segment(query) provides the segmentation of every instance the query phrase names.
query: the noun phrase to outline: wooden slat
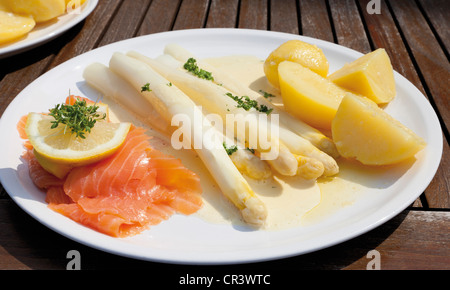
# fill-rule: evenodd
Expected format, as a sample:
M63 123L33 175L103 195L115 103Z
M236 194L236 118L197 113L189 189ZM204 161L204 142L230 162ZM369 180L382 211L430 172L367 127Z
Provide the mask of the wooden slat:
M397 28L393 18L384 0L380 0L380 14L369 14L365 8L370 1L371 0L362 0L358 2L362 8L364 19L367 25L370 37L374 45L374 49L379 48L384 48L389 56L394 69L409 80L411 82L424 94L426 94L419 77L415 69L412 61L408 54L408 51Z
M360 245L364 245L363 255L344 268L347 269L365 269L369 260L366 256L371 244L380 254L381 262L380 269L385 270L429 270L450 269L450 241L449 237L450 229L450 212L416 211L405 211L398 216L381 227L374 230L368 234L342 245L342 249L349 249L360 250Z
M0 206L1 210L0 217L0 223L2 226L2 231L0 231L0 269L64 269L60 262L64 260L66 254L62 252L60 246L70 244L68 240L50 230L29 216L10 200L0 200Z
M206 28L235 28L236 26L238 14L239 0L211 0L211 3L206 24Z
M181 0L168 1L166 0L153 0L143 21L139 31L138 30L138 35L145 35L153 33L162 32L171 30L177 14L181 1Z
M300 34L299 26L297 9L296 0L270 0L270 30L275 31L284 32L294 34Z
M46 71L76 56L91 50L97 46L99 40L115 15L116 9L118 9L122 1L118 0L108 0L104 1L99 1L99 4L91 16L89 16L83 24L82 28L70 42L69 40L59 52L46 69Z
M450 6L448 0L419 0L420 6L424 10L428 20L431 22L434 29L445 47L447 54L450 50L450 19L449 15L450 11Z
M319 39L325 40L330 42L334 42L334 38L333 33L325 0L300 0L300 9L302 29L302 35L308 36Z
M392 10L409 48L415 63L423 79L422 83L425 87L425 95L434 103L438 113L443 121L443 129L448 131L448 123L450 117L448 99L448 84L450 80L450 65L446 57L428 24L416 4L410 1L389 1ZM450 208L450 185L448 179L450 175L450 151L446 135L444 139L443 157L438 171L435 177L425 192L428 207L433 208Z
M107 28L106 33L102 37L100 41L97 46L99 47L118 41L130 38L135 36L142 22L146 12L151 0L135 0L133 1L123 1L121 6L115 16L113 20Z
M2 94L0 100L0 117L8 105L24 88L39 76L40 76L54 56L63 46L64 42L62 38L58 38L44 45L18 55L15 55L4 60L2 60L0 68L5 74L5 76L0 83L0 90Z
M442 49L425 19L414 1L397 0L395 1L389 1L402 32L403 33L414 58L426 83L426 85L430 93L429 98L435 103L441 117L447 129L450 127L450 106L448 94L448 85L450 82L450 64Z
M367 53L371 51L371 47L366 34L363 23L356 4L354 0L330 0L329 3L332 16L338 44L348 47L363 53Z
M360 270L366 270L369 262L374 259L368 255L369 251L376 250L380 256L380 270L387 270L403 269L414 270L450 269L450 252L448 235L450 224L450 212L444 212L410 211L406 210L401 213L381 226L365 234L343 243L324 250L299 257L280 261L280 267L284 264L294 264L303 269ZM276 267L278 262L272 265Z
M207 0L183 0L180 7L173 29L174 30L186 29L203 28L207 16L209 1Z
M429 185L425 191L425 195L427 203L427 207L433 209L437 208L437 209L441 208L450 209L450 182L449 178L450 174L450 150L448 142L444 137L443 154L442 159L439 167L434 178Z
M50 61L54 57L52 53L44 49L54 47L54 42L52 42L47 45L42 46L32 51L24 53L19 56L14 56L9 58L3 62L10 70L0 83L0 90L2 94L0 101L0 117L9 104L26 86L37 78L44 70ZM27 60L27 64L23 64L23 66L17 66L13 65L18 63L14 60L20 61L20 59ZM34 53L32 57L29 56Z
M267 6L268 1L264 0L241 0L240 9L238 28L240 28L266 30L268 29L268 4Z

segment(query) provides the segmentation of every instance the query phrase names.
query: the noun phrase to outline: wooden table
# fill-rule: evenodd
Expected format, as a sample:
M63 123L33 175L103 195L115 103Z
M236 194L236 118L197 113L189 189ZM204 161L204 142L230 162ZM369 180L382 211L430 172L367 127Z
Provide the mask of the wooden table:
M437 113L443 129L444 143L443 157L435 178L419 198L399 215L374 230L341 244L315 252L282 260L235 266L229 270L233 274L259 271L263 274L269 274L276 269L288 270L317 269L365 269L374 257L367 254L372 250L377 250L381 258L380 269L450 269L450 217L449 176L450 155L448 129L450 125L449 94L450 67L449 62L450 34L450 6L447 0L327 0L113 0L101 0L94 12L84 21L53 41L29 51L0 61L0 115L19 92L42 74L67 60L95 48L124 39L165 31L198 28L226 27L278 31L304 35L336 43L366 53L380 47L385 48L390 56L395 70L407 78L427 97ZM182 271L189 273L190 267L146 262L113 255L81 245L50 230L23 212L0 185L0 269L66 269L70 260L66 256L69 251L75 249L81 253L81 269L101 269L136 268L153 270ZM380 4L380 14L369 14L367 6L375 8Z

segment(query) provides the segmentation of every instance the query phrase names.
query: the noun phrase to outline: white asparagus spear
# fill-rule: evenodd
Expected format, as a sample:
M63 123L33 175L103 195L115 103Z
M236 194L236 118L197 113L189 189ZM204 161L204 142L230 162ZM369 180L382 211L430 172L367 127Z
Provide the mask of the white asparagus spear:
M288 149L292 152L297 155L311 158L321 162L324 168L323 175L326 176L331 176L337 174L339 171L339 167L335 159L329 155L319 149L313 145L307 140L296 134L290 130L280 126L279 132L280 138L284 143Z
M144 62L151 66L166 78L175 84L192 98L210 111L218 114L225 118L228 113L232 113L236 111L236 105L233 100L226 95L229 91L222 87L212 82L198 78L185 70L179 69L173 69L174 61L172 56L164 55L156 60L147 57L137 52L132 51L127 54ZM324 169L323 175L330 176L338 173L339 168L335 160L330 156L313 145L307 140L288 129L281 126L277 128L278 130L280 147L279 151L282 157L294 155L288 155L288 151L294 154L311 158L323 163ZM281 168L274 168L279 172L288 168L292 174L292 167L294 163L278 163L280 164L274 163ZM256 112L246 111L239 108L239 113L247 115ZM297 174L298 170L298 161L295 162L295 171L293 175ZM290 150L282 150L283 145ZM272 160L270 164L273 166L274 162L279 160ZM281 167L284 164L290 164L285 168ZM270 127L270 124L265 125Z
M82 74L87 83L105 96L111 98L134 114L140 119L163 133L169 133L170 121L165 116L161 116L146 99L127 82L113 72L106 66L100 63L94 63L87 66ZM244 147L223 135L226 144L230 146L236 146L237 150L229 156L235 165L241 173L258 180L269 178L271 175L271 169L264 161L260 159Z
M224 146L231 152L229 153L227 152L230 158L235 165L241 173L246 175L254 179L259 180L263 180L268 178L272 176L272 172L270 166L266 162L262 160L252 152L252 150L247 148L238 142L232 140L225 135L223 135L224 140Z
M278 114L280 119L280 126L288 128L309 141L315 146L329 155L335 158L339 157L339 154L333 141L318 130L296 118L287 112L274 105L260 94L251 89L235 78L217 68L209 63L198 58L190 52L178 44L167 44L164 50L164 53L170 55L183 64L190 58L196 59L198 66L212 73L215 83L220 84L235 94L241 96L245 95L256 101L265 105L272 109L274 114ZM175 66L178 64L174 63L172 64Z
M169 131L170 121L166 116L159 114L151 104L127 82L113 72L106 66L100 63L92 63L83 70L83 77L87 83L105 96L110 98L135 115L143 122L149 124L153 127L161 132L165 133Z
M188 140L201 140L201 147L194 148L201 159L223 192L240 211L244 219L247 223L259 226L263 224L267 215L267 211L264 204L260 200L254 193L247 182L240 173L232 162L223 148L223 144L217 144L219 138L202 138L206 130L210 133L215 131L213 126L209 124L210 127L202 126L198 128L191 127L190 135L193 137ZM127 81L151 103L164 114L171 118L179 114L186 116L192 121L198 116L204 117L202 113L192 100L174 85L168 85L169 81L161 76L148 66L137 60L120 53L114 53L109 63L110 69ZM148 83L151 91L142 91L142 87ZM207 124L208 120L204 119L202 123Z
M259 115L253 110L248 113L244 110L236 108L236 102L232 99L224 95L227 91L211 82L199 79L183 71L172 69L171 67L136 52L129 52L128 55L142 61L155 69L159 73L172 82L191 98L210 112L220 115L226 124L226 126L231 126L239 122L226 122L227 116L245 116L245 128L230 128L236 132L238 139L245 140L249 135L250 128L256 131L258 136L272 132L269 127L271 122L266 122L259 120ZM278 138L270 138L269 142L271 146L263 148L259 142L261 138L256 138L257 144L253 143L250 147L258 151L263 154L269 152L277 152L275 158L264 158L278 173L288 176L293 176L297 174L298 168L298 162L295 156L288 150L284 150L285 145L279 142ZM205 81L199 83L196 81Z
M323 175L328 176L337 174L339 170L337 163L334 158L311 144L311 142L297 134L285 126L281 125L279 128L279 135L282 142L291 152L297 155L297 157L310 157L308 158L303 158L301 163L298 164L303 168L297 172L300 173L306 173L305 169L311 169L309 179L320 171L321 166L312 160L315 159L323 163ZM164 55L158 58L158 60L173 67L174 69L176 65L179 69L182 65L168 55ZM218 86L223 92L228 91L221 86ZM198 84L195 88L199 88ZM312 164L308 164L309 160Z

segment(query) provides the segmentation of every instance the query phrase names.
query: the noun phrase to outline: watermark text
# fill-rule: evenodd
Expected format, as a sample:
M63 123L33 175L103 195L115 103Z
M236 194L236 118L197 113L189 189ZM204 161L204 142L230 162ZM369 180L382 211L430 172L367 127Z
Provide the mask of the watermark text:
M366 6L366 9L367 13L371 15L374 14L381 14L381 5L380 0L370 0Z
M75 250L71 250L67 252L66 257L68 259L70 259L66 266L66 270L81 270L81 256L79 251Z
M379 251L375 250L372 250L368 252L366 256L367 259L369 259L371 260L367 263L366 270L380 270L381 268L381 256Z

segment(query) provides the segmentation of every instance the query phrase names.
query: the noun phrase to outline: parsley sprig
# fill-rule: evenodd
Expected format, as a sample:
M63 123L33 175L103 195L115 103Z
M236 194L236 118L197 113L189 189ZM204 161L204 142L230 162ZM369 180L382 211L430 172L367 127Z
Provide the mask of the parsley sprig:
M259 105L257 101L251 99L247 96L243 96L239 97L234 95L230 93L226 93L226 95L236 101L237 103L236 107L238 108L242 108L247 111L248 111L252 108L253 108L260 112L265 113L268 115L273 111L273 107L269 109L266 105Z
M95 124L98 120L102 120L106 118L106 113L100 114L97 111L99 107L95 105L87 106L86 100L77 99L73 105L62 104L58 104L53 108L48 111L50 111L49 115L54 117L55 121L51 121L52 125L51 126L52 129L57 128L61 124L65 125L64 132L65 134L69 128L72 134L76 134L76 136L84 139L86 138L85 133L88 132L90 133Z
M141 87L141 92L147 91L149 92L153 91L150 89L150 83L146 83L145 85Z
M223 146L228 155L231 155L238 150L238 147L235 145L233 145L229 147L228 148L226 142L223 142Z
M198 77L202 79L211 80L213 81L214 79L211 72L206 71L198 67L196 60L193 58L189 58L183 67L188 71L192 73Z
M259 90L260 93L264 95L262 96L267 99L272 98L273 98L276 96L263 90Z

